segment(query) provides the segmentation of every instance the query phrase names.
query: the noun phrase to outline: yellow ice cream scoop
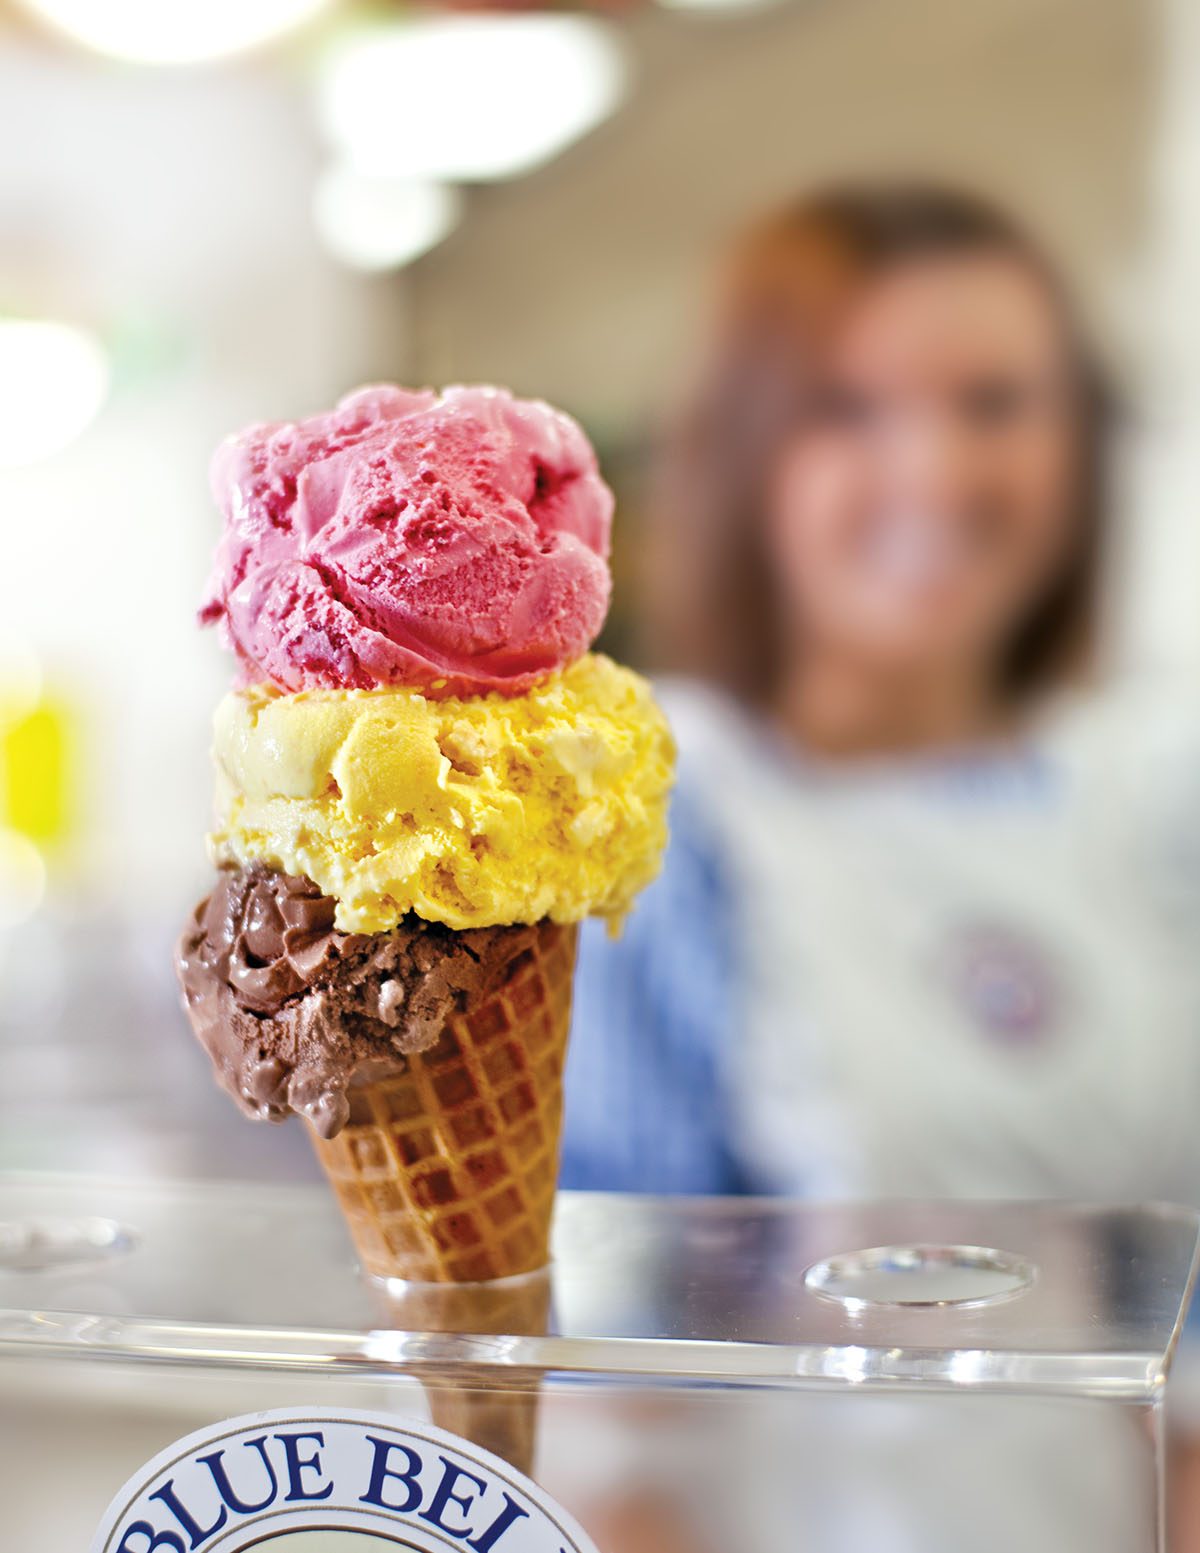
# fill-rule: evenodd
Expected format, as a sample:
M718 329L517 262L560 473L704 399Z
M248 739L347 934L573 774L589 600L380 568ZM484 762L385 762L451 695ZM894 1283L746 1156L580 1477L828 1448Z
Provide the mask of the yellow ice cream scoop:
M209 844L216 864L257 862L310 879L337 902L336 926L350 932L387 932L409 912L456 929L540 921L573 922L594 914L618 924L660 865L674 755L672 737L644 679L601 655L588 654L520 696L489 695L433 700L408 689L280 692L266 685L229 693L216 713L217 823Z

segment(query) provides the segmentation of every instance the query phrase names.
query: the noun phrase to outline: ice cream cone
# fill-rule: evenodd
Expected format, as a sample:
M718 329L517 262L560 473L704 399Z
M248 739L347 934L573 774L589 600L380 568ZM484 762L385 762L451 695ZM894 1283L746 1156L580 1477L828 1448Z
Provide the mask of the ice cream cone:
M543 1328L556 1173L577 922L591 916L619 925L660 865L675 752L647 681L589 649L603 622L611 581L607 562L613 501L581 428L545 404L486 387L414 392L375 384L298 423L258 423L222 444L213 463L213 489L226 521L201 619L219 627L241 662L242 682L223 699L214 721L215 825L208 842L219 877L180 938L176 965L187 1013L223 1087L256 1120L303 1115L387 1322L403 1330L468 1330L497 1342ZM418 1364L438 1421L530 1467L540 1370L508 1364L441 1363L436 1342Z
M499 973L485 999L450 1017L434 1046L406 1058L403 1070L384 1076L366 1076L349 1089L350 1119L335 1138L312 1137L316 1151L334 1189L365 1269L378 1279L470 1284L533 1272L546 1266L558 1160L564 1066L577 929L545 921Z

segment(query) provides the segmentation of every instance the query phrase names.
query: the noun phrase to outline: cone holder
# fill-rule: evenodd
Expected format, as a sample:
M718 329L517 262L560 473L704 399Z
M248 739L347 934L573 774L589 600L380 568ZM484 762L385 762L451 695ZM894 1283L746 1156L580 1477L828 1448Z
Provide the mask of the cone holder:
M111 1494L140 1463L189 1430L256 1409L320 1405L425 1417L510 1459L584 1524L602 1553L622 1553L652 1527L656 1546L694 1553L881 1550L1163 1553L1164 1404L1196 1267L1197 1215L1172 1207L903 1203L821 1207L722 1199L672 1201L560 1194L550 1272L476 1285L382 1282L363 1276L341 1216L325 1188L131 1183L65 1178L0 1180L0 1551L84 1549Z

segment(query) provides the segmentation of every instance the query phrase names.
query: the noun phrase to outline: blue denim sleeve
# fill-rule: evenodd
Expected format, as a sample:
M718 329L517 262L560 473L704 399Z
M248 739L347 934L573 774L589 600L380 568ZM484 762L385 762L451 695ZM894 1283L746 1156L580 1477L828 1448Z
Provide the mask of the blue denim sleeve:
M586 923L581 933L572 1036L566 1071L566 1105L561 1185L571 1188L672 1194L733 1193L747 1189L731 1153L720 1075L722 1050L734 1032L736 974L732 903L719 855L682 794L677 794L671 816L672 834L662 874L642 896L620 939L609 939L602 923Z

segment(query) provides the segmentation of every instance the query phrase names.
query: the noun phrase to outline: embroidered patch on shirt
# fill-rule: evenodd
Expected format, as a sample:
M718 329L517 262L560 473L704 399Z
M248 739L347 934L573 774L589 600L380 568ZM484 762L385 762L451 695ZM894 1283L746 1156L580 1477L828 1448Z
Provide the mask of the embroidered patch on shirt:
M1038 1046L1049 1036L1056 1021L1061 999L1059 980L1052 957L1040 942L1021 930L997 923L977 923L960 927L953 936L946 961L948 979L956 1000L966 1011L972 1021L997 1041L1014 1046Z

